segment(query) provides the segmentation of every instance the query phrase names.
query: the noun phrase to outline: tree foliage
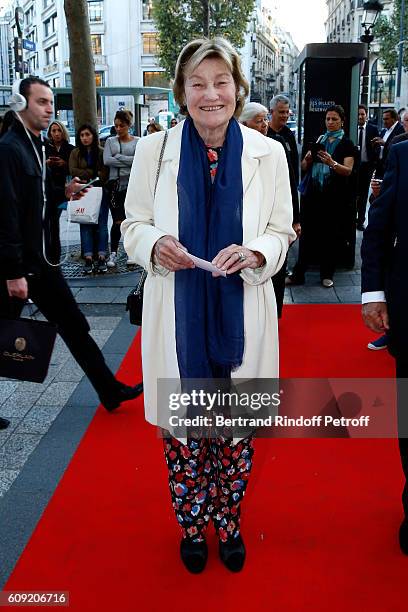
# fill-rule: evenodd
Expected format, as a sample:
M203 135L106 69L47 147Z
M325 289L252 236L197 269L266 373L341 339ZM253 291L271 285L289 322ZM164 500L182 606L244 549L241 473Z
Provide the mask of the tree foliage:
M381 15L377 22L373 31L374 36L380 42L380 58L386 70L391 71L395 70L398 62L400 32L401 0L394 0L394 7L392 12L389 17ZM408 31L408 3L406 2L404 18L404 40ZM408 65L408 45L404 43L403 64L406 71Z
M255 0L191 0L185 3L178 0L153 0L153 16L158 32L158 53L160 65L165 69L169 78L173 78L177 58L184 45L195 38L203 37L224 36L238 49L243 46L246 28L255 4Z

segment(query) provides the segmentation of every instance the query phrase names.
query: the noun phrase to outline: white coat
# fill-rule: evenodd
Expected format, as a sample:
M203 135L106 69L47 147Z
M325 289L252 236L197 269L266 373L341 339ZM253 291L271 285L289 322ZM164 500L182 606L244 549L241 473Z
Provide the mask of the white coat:
M164 136L162 131L139 140L133 164L125 203L126 219L122 224L125 249L129 256L149 272L145 283L142 328L142 352L145 416L149 423L164 426L160 413L164 409L157 405L157 379L180 379L176 350L174 295L174 273L152 264L152 250L157 240L165 235L171 235L178 239L178 213L177 182L183 121L169 131L155 198L153 194L160 152ZM244 327L245 345L242 365L232 373L232 378L277 378L279 374L278 333L276 303L271 277L283 266L289 245L296 238L292 228L292 204L288 169L285 153L281 144L263 136L258 132L241 125L243 140L242 166L243 188L243 243L245 247L262 253L267 261L263 267L255 270L245 269L241 274L244 281ZM168 419L168 406L164 411Z

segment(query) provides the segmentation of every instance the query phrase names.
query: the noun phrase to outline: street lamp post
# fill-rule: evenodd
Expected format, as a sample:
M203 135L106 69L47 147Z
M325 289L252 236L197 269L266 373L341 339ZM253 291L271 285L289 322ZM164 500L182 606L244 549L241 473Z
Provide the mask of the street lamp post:
M361 103L368 107L369 77L370 46L374 38L371 30L374 26L380 13L384 8L382 3L377 0L368 0L363 4L364 11L362 25L364 29L364 33L360 38L361 42L366 43L368 47L367 50L367 57L364 63L364 68L362 76L362 82Z
M381 76L380 78L377 82L377 89L379 97L378 112L378 129L381 130L382 126L381 105L382 99L382 95L384 88L384 81Z

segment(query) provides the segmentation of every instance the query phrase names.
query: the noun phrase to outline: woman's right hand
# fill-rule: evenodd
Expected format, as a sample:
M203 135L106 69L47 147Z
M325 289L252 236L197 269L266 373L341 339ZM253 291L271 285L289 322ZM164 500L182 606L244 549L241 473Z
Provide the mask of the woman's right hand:
M162 266L171 271L175 271L194 268L195 266L192 260L183 252L186 250L180 242L170 235L166 235L159 239L155 244L153 250L153 259L154 263Z
M304 161L308 164L312 163L313 159L312 158L312 152L309 150L306 154L304 158Z

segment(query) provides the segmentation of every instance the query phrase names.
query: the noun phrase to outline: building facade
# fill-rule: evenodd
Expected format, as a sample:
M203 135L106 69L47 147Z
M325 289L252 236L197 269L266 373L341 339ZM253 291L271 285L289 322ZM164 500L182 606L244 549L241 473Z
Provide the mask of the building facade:
M123 0L119 3L115 0L88 0L91 40L95 69L96 86L115 87L131 87L150 86L169 87L169 83L162 68L158 65L156 56L157 44L155 27L152 18L152 0ZM24 10L24 23L23 38L26 46L23 50L23 64L25 76L29 74L38 75L49 83L51 87L71 87L71 73L69 61L69 46L63 0L13 0L9 5L6 14L11 41L18 35L14 15L15 8L19 5ZM132 107L132 97L101 98L98 102L98 120L101 125L112 123L117 108ZM145 104L149 104L151 115L167 107L167 96L161 94L158 99L144 99ZM72 112L68 112L66 117L69 127L73 126ZM16 68L13 52L11 72L16 77Z
M10 55L8 18L4 16L0 17L0 109L5 109L8 96L8 92L6 95L6 91L1 89L3 87L11 86L11 74Z
M250 84L250 100L259 102L268 108L272 97L280 93L287 95L290 99L292 109L296 110L297 98L297 92L296 77L293 70L295 61L299 52L290 34L279 27L276 17L275 4L269 0L258 0L248 26L245 45L241 52L244 71Z
M261 103L269 109L269 101L277 92L277 84L279 72L279 42L274 33L274 25L273 12L270 6L270 2L263 0L258 0L247 29L245 45L241 52L243 67L245 74L250 85L250 100Z
M278 93L285 95L289 98L291 110L296 113L297 111L297 98L298 94L297 79L297 75L294 71L295 62L299 54L299 51L290 33L281 29L279 26L275 26L275 34L280 44L280 64L279 75L277 85Z
M360 38L364 33L363 21L364 7L364 0L327 0L328 15L326 25L327 42L331 43L346 42L360 42ZM370 46L369 69L370 80L369 85L369 113L372 118L378 118L382 108L392 108L396 103L396 70L386 71L379 57L379 45L375 38ZM402 84L402 106L408 106L408 98L407 79L403 77ZM382 15L388 16L393 10L393 0L382 0L384 7ZM378 85L381 78L384 84L381 94Z

